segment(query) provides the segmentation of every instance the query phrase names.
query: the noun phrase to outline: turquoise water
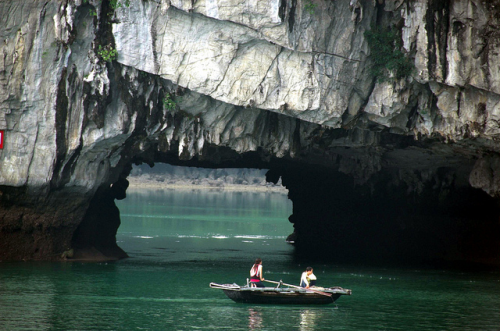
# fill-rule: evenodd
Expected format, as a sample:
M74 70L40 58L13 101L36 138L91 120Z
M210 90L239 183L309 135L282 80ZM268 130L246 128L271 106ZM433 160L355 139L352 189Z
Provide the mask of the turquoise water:
M353 296L343 296L334 304L323 306L280 306L237 304L230 300L219 290L209 288L209 282L244 284L254 258L263 258L264 278L298 284L301 272L307 266L293 259L293 247L283 241L293 230L287 220L292 208L286 196L274 193L136 190L128 193L128 198L118 203L122 216L122 224L116 237L120 245L131 257L114 263L84 263L76 262L54 263L0 263L0 330L500 330L500 271L458 271L414 268L372 267L326 263L312 265L321 285L353 289Z

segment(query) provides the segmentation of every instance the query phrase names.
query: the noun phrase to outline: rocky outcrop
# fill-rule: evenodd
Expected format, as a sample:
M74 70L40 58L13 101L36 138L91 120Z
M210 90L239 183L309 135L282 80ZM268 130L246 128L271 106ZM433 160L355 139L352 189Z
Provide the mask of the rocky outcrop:
M120 218L113 206L117 191L109 188L123 182L134 163L165 163L214 167L254 167L271 169L288 186L295 210L292 218L298 238L311 238L311 227L304 226L310 205L295 174L308 170L324 175L304 177L322 187L317 208L325 210L306 221L334 227L325 204L332 200L335 179L362 188L351 192L350 199L359 199L365 191L376 197L384 180L405 197L434 192L418 202L424 206L431 197L446 200L449 206L460 197L473 196L480 190L495 198L499 195L497 175L500 104L499 48L500 2L471 0L450 1L276 0L235 2L231 0L113 0L33 1L1 1L0 130L4 130L5 141L0 160L0 259L49 259L73 248L121 258L124 254L112 243ZM384 68L385 78L372 76L374 64L382 61L368 41L366 31L373 31L380 26L379 34L395 31L394 50L409 58L413 70L402 76ZM495 204L485 197L489 217L476 227L500 236ZM103 204L109 207L110 221L100 220L96 212ZM349 206L347 202L338 198L337 205ZM494 248L499 238L494 236L490 241ZM409 212L405 202L400 209Z

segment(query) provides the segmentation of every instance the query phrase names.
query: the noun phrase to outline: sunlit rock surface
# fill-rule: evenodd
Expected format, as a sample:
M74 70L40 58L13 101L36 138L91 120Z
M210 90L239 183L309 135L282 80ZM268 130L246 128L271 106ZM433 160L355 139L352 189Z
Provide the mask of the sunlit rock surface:
M350 191L348 201L360 200L368 191L374 207L387 192L381 183L386 183L403 197L398 216L388 217L383 227L393 240L399 223L394 219L410 212L409 199L415 198L422 209L431 198L446 203L433 205L439 214L477 194L485 194L481 207L489 216L457 229L456 239L444 247L440 256L452 259L498 259L492 252L500 237L496 199L499 195L498 169L500 126L500 1L424 1L222 0L38 1L0 1L0 130L4 130L4 147L0 152L0 259L55 259L74 248L76 258L119 258L125 256L113 240L120 221L113 199L124 198L130 164L164 162L183 165L215 167L252 167L272 169L289 189L294 208L293 221L298 242L323 229L321 243L327 247L335 247L328 239L339 222L328 217L335 210L346 210L349 203L335 196L341 188L331 183L341 182L358 187ZM380 25L401 33L402 48L414 65L413 73L405 78L380 80L370 74L372 59L364 31ZM315 205L323 212L313 213L304 186L321 187ZM352 227L362 227L364 211L353 217L362 223L341 221L350 238L359 238ZM472 249L483 233L494 234L485 249ZM476 230L478 235L464 240L459 231ZM324 175L296 177L305 171ZM383 223L384 210L373 211ZM115 49L117 59L105 61ZM416 238L420 232L404 225ZM377 242L364 248L376 251ZM350 242L362 253L360 242ZM301 184L301 178L309 178L311 183ZM100 217L96 210L108 210ZM325 224L309 228L306 224ZM479 206L471 201L470 209Z

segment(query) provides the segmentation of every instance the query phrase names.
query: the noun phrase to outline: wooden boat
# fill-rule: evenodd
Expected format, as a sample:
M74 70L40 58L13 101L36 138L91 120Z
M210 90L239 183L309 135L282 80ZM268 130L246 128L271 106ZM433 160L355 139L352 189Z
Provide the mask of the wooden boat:
M210 283L210 288L220 289L231 299L236 302L241 303L274 304L330 304L336 301L342 295L351 295L352 291L338 287L325 288L315 287L307 289L279 282L278 287L252 287L248 285L242 286L235 284L224 284Z

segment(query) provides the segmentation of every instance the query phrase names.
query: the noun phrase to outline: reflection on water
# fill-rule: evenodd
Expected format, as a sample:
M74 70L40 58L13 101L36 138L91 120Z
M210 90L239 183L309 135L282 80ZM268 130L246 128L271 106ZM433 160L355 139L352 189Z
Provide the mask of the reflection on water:
M249 308L248 310L249 314L249 330L252 330L261 329L263 325L262 320L262 314L260 311L253 308Z
M300 330L303 331L307 331L314 330L316 325L316 321L317 315L316 311L311 309L304 309L300 311Z
M147 254L156 261L198 261L218 258L226 260L251 263L258 256L265 258L272 252L273 256L289 255L281 260L288 261L293 248L284 241L293 230L293 225L287 220L293 207L285 194L270 192L217 192L198 190L151 190L143 189L128 192L126 199L117 202L122 220L117 236L118 244L132 257L143 255L145 246L149 248ZM230 283L236 281L228 279Z
M220 217L224 218L236 216L242 220L252 220L260 221L262 217L275 219L289 216L291 211L291 203L284 194L276 192L249 192L227 191L222 192L202 190L160 190L136 189L127 193L127 199L116 202L122 213L144 216L152 216L161 214L178 216L187 215L195 216L195 218L206 217Z
M118 232L123 233L132 232L136 235L147 237L167 236L201 238L241 238L249 242L262 239L284 238L293 231L293 227L287 220L291 213L292 204L284 194L278 193L256 192L216 192L197 190L183 190L179 191L169 190L144 190L129 191L126 199L116 202L120 210L122 224Z

